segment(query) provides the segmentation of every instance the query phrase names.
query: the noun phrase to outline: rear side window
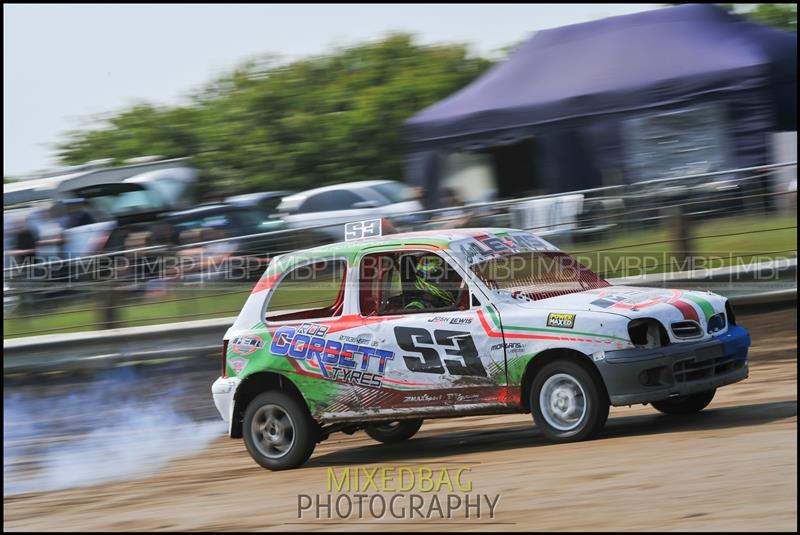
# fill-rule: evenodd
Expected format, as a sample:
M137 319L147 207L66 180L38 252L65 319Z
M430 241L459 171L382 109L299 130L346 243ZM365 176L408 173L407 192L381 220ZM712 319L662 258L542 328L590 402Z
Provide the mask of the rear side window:
M266 308L266 320L271 322L334 317L342 315L347 265L346 260L332 259L308 264L292 269L280 282L272 293Z
M345 190L334 190L332 191L323 192L308 198L300 207L298 211L302 213L306 213L323 211L342 210L351 208L354 204L363 200L363 199L353 192Z
M265 219L262 214L255 210L249 209L237 209L236 211L231 213L232 218L239 223L243 227L247 229L253 229L258 227L262 222Z

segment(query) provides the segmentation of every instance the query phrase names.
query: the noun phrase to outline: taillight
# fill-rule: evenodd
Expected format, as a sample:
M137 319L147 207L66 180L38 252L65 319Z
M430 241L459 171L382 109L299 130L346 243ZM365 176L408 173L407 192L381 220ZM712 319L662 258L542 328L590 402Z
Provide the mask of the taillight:
M228 340L223 340L222 352L221 359L221 377L226 378L227 376L227 367L226 358L228 346Z

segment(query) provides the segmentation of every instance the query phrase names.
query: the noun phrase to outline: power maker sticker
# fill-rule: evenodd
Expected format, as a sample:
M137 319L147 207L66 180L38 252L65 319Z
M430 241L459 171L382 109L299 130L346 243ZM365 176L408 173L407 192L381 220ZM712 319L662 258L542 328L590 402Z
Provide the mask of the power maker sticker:
M570 329L574 327L575 314L559 313L549 313L547 320L547 326L549 327L564 328L568 328Z

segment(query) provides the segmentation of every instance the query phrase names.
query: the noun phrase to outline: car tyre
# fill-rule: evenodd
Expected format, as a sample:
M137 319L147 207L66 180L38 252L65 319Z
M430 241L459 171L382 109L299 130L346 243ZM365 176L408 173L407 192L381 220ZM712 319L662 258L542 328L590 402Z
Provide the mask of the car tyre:
M673 415L684 415L699 412L709 405L715 395L716 389L710 390L673 398L652 402L652 406L657 410L663 413Z
M243 436L246 447L252 458L261 466L270 470L284 470L300 466L310 457L316 445L318 437L318 428L304 404L294 396L281 391L268 391L257 396L247 406L243 420Z
M603 386L587 369L575 362L561 359L547 364L537 373L531 384L529 399L530 409L535 423L548 440L559 443L580 441L592 437L602 429L607 421L609 410L609 402Z
M370 437L379 442L386 443L395 443L407 440L414 436L418 431L423 423L423 419L412 419L408 420L400 420L371 425L365 427L365 431Z

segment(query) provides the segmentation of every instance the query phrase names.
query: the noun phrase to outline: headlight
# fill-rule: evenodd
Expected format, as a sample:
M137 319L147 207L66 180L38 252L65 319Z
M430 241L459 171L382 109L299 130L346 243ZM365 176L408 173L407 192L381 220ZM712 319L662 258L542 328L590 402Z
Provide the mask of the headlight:
M665 346L669 344L669 339L666 330L658 320L651 318L639 318L631 321L628 325L628 331L631 342L637 347L650 348Z
M732 305L731 305L729 300L726 300L725 304L725 308L727 319L728 324L731 325L736 325L735 315L733 309Z
M709 318L707 325L707 331L710 335L720 331L724 329L726 324L725 314L721 313L718 313Z

